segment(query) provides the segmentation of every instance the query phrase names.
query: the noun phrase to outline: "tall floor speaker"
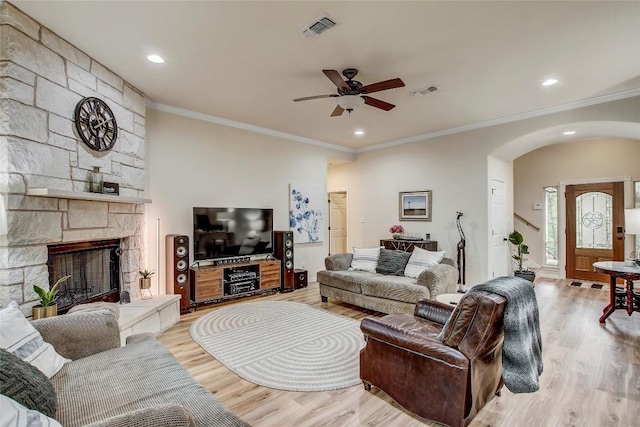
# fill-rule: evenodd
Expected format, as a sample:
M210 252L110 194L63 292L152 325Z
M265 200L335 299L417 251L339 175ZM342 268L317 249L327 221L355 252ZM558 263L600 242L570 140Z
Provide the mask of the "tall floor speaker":
M166 262L167 294L172 294L181 295L180 306L181 314L190 311L190 300L189 277L188 271L189 265L189 238L185 235L166 235Z
M286 292L293 291L295 288L294 261L294 254L293 231L274 231L274 257L281 260L280 273L280 282L281 280L280 292Z

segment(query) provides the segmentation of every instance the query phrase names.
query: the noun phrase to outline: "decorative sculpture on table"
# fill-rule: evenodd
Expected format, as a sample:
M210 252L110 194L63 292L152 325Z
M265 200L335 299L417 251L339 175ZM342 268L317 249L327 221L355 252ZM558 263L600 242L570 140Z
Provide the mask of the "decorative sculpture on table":
M120 299L119 303L122 304L126 304L131 303L131 300L130 295L128 291L122 291L120 294Z
M465 292L464 287L466 279L465 275L466 271L466 264L465 251L466 241L465 236L463 230L461 226L460 218L463 216L463 212L457 211L456 223L460 236L460 240L457 245L457 261L459 277L458 280L459 287L458 292L463 293Z

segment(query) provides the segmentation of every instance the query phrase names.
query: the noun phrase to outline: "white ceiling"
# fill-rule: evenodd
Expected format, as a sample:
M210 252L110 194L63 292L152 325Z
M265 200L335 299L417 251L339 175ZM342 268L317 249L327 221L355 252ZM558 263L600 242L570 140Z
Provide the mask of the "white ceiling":
M640 88L640 2L471 1L467 2L333 1L323 2L301 1L33 1L13 0L13 4L128 81L157 103L353 149L357 149L556 107ZM322 73L323 68L341 71L349 66L361 70L356 79L365 85L399 76L407 87L375 93L374 97L398 105L388 112L364 105L349 115L329 117L336 104L335 97L292 103L296 97L335 93L335 87ZM316 39L305 38L300 30L325 12L340 24ZM440 86L439 91L419 98L408 93L430 85ZM159 66L146 61L146 55L157 52L167 61ZM539 84L550 76L561 82L549 88ZM365 136L354 136L355 129L365 130Z

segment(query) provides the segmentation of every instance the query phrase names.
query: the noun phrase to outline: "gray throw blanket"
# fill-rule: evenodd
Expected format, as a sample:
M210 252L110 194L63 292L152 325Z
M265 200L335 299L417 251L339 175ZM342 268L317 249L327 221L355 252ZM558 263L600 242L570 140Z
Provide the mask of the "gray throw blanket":
M528 393L537 391L539 387L539 376L543 370L541 332L540 334L538 306L532 283L522 278L505 276L496 278L479 285L473 286L468 292L485 291L501 295L507 300L504 312L504 340L502 356L503 360L503 378L506 386L512 393Z

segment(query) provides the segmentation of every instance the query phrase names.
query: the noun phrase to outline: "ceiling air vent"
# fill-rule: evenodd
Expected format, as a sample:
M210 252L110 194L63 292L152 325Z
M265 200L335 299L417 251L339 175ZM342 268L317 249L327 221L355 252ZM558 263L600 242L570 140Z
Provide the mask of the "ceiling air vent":
M335 26L337 23L336 21L324 14L302 30L302 32L305 36L313 38L319 37L321 34Z
M430 85L430 86L410 92L411 95L418 97L426 95L437 91L441 88L435 85Z

